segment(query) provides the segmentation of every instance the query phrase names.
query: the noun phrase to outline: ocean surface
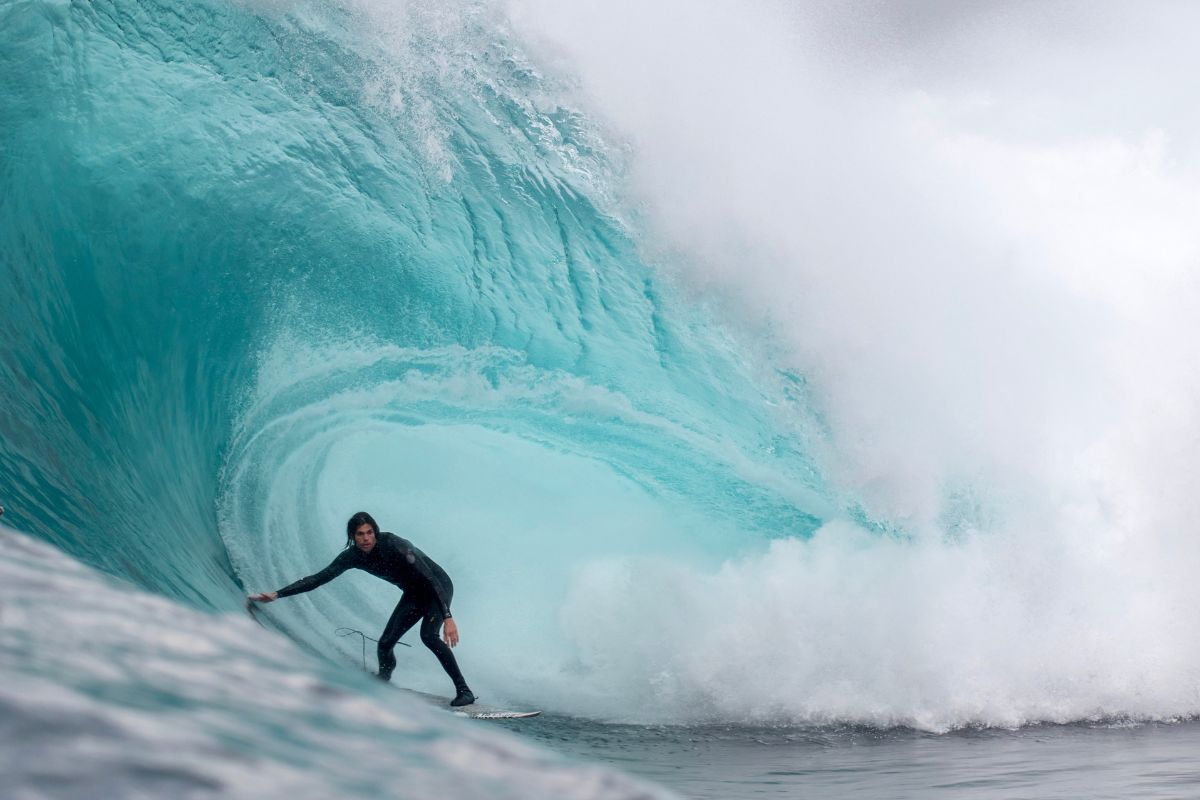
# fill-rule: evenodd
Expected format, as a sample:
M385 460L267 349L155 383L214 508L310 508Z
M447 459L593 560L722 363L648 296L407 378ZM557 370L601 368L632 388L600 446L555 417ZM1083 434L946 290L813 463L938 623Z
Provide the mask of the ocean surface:
M1200 775L1194 755L1200 729L1195 723L1165 725L1117 723L1029 726L1018 730L968 729L946 734L840 726L805 728L713 725L685 727L609 725L551 718L519 731L555 750L613 766L693 798L763 797L963 798L1194 798Z
M914 15L877 7L588 4L235 0L0 0L0 772L0 797L887 797L1186 797L1199 795L1200 665L1196 460L1197 310L1193 125L1170 82L1109 82L1110 97L1079 99L1107 59L1151 69L1137 43L1151 38L1182 59L1195 58L1178 20L1157 12L1128 25L1107 5L1092 27L1069 35L1070 7ZM364 574L246 613L245 597L317 571L342 549L345 519L362 508L416 544L453 576L462 670L483 702L547 712L518 724L459 720L372 679L375 655L343 626L378 635L399 593ZM447 678L411 634L396 683L446 695ZM1029 71L999 56L1017 41Z

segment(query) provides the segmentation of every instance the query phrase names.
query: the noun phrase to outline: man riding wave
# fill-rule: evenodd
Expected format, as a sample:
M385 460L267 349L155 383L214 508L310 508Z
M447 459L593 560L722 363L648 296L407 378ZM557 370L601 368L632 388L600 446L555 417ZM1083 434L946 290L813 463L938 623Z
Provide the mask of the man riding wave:
M401 637L420 619L420 639L435 655L454 684L457 696L450 702L452 706L470 705L476 699L467 685L451 650L459 641L457 626L451 615L450 605L453 594L453 584L444 570L408 541L390 532L380 532L377 524L368 512L357 512L347 522L347 547L326 568L276 591L252 595L249 600L264 603L316 589L352 568L362 569L401 588L403 593L378 642L379 679L389 681L396 664L394 648Z

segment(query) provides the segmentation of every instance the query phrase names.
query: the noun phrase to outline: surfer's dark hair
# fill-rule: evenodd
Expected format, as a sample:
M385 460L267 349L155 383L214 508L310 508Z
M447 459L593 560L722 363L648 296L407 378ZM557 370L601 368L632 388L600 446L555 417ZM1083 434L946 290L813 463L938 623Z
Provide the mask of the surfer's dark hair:
M346 530L348 543L352 542L356 530L364 524L369 524L373 529L377 538L379 534L379 526L371 515L364 511L356 512L348 521Z

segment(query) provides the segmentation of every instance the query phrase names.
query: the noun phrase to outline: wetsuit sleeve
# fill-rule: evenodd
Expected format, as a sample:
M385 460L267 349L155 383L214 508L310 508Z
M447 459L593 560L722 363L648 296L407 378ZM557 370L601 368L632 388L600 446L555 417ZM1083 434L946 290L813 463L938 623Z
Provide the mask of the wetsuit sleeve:
M441 581L431 568L427 557L405 540L401 540L405 558L431 586L437 598L442 613L445 618L450 618L451 614L449 602L449 594Z
M353 554L348 550L338 555L330 565L319 572L296 581L277 591L277 597L286 597L310 591L319 587L332 580L350 568L351 564L349 556Z

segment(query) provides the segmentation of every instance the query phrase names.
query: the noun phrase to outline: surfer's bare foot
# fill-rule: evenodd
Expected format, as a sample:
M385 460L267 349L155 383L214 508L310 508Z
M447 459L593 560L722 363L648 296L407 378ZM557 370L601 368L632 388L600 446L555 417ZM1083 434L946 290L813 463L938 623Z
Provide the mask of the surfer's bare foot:
M457 696L449 704L454 707L469 705L474 703L476 699L473 693L468 689L464 688L459 690Z

